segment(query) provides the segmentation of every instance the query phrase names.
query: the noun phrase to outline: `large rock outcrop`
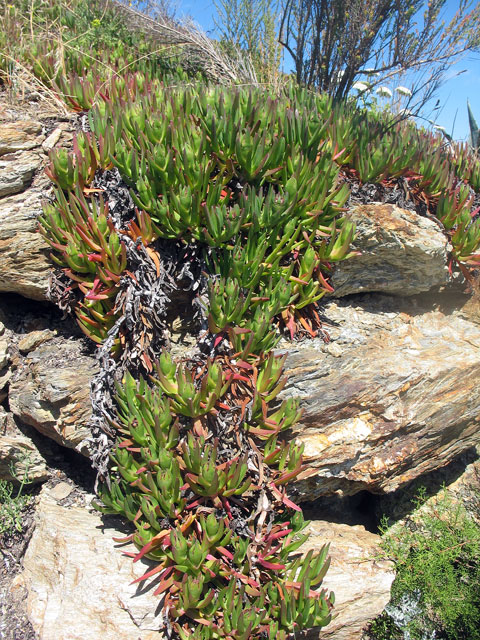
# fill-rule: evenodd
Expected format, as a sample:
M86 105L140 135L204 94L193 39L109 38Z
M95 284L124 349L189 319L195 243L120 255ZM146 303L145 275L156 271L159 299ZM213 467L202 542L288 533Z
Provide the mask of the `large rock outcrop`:
M83 454L88 455L88 449L85 439L91 435L87 425L91 414L90 391L90 380L98 368L94 358L83 353L81 342L66 339L59 336L41 344L18 362L17 369L10 382L9 398L10 408L14 415L24 423L33 426L41 433L62 445L72 448Z
M379 493L391 492L418 476L448 464L455 456L480 443L480 325L458 313L433 308L428 300L394 298L389 296L363 295L347 301L331 301L324 306L325 326L332 340L327 344L318 339L293 346L286 343L288 385L284 393L300 397L305 414L293 433L305 446L306 461L317 470L316 475L297 484L292 490L299 500L309 500L335 493L350 495L363 490ZM58 336L40 344L25 356L19 356L16 370L10 380L9 401L11 410L17 418L59 443L88 454L85 439L89 437L88 421L90 416L89 384L97 366L94 356L83 354L81 343ZM35 332L33 343L28 336L18 344L24 349L45 337L43 332Z
M297 485L299 499L312 500L320 496L335 493L350 495L364 489L376 493L391 492L416 477L445 465L459 454L480 442L480 325L456 314L422 308L420 302L375 296L360 296L355 303L331 303L325 306L326 327L332 337L328 346L317 340L288 350L287 366L288 384L286 394L300 396L304 414L293 434L305 445L305 459L318 473Z

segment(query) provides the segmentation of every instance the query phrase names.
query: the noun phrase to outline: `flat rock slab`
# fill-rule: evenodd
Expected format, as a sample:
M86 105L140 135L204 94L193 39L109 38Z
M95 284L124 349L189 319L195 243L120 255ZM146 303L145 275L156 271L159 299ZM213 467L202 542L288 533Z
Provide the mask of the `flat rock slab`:
M24 423L33 426L41 433L62 445L73 449L87 456L88 448L85 439L92 435L87 425L91 414L90 391L90 380L98 368L94 357L82 353L82 342L56 337L40 345L19 362L17 370L10 383L9 398L10 408L14 415Z
M59 505L48 489L43 488L35 515L35 529L24 558L24 570L15 586L27 590L27 615L40 640L138 640L159 640L162 620L158 612L159 598L153 595L153 589L141 593L137 586L129 584L148 570L151 565L139 562L134 564L130 558L124 557L112 538L124 535L110 526L104 526L101 515L81 507L64 507Z
M148 570L152 565L148 563L133 563L130 558L124 557L111 538L125 535L109 526L105 526L100 514L81 507L66 507L59 505L50 488L45 487L41 493L38 507L35 514L36 527L24 558L24 571L17 583L16 588L26 588L28 617L38 635L38 640L91 640L96 637L105 640L158 640L161 636L162 620L159 608L160 599L152 594L154 589L144 589L141 593L130 583ZM390 587L394 577L391 562L378 559L378 537L358 526L354 527L317 521L310 525L311 538L300 550L319 549L325 542L330 542L331 565L324 582L327 589L336 592L336 618L321 633L320 637L338 640L356 640L366 623L381 612L390 597ZM318 630L308 633L308 638L319 638ZM122 546L127 552L133 548Z
M399 303L396 311L381 311L381 299L370 295L371 307L364 301L364 307L327 305L324 310L332 340L329 346L317 340L308 342L287 354L287 395L299 396L305 413L293 433L304 444L306 461L317 471L316 475L297 484L291 491L299 500L310 500L333 493L352 495L362 490L378 493L391 492L418 476L442 467L463 452L480 443L480 326L454 314L444 315L441 311L422 312L412 306L407 314ZM330 354L332 343L336 346L336 353Z
M314 521L307 527L311 537L298 551L307 552L310 548L319 549L326 543L330 544L329 554L331 563L321 587L335 593L335 614L331 623L319 631L311 630L305 634L309 640L316 638L323 640L361 640L363 630L369 622L380 614L389 601L391 586L395 576L392 562L384 559L379 545L381 541L380 537L365 530L363 526L351 526L322 521Z
M43 162L42 155L34 151L28 151L24 152L18 152L5 155L0 157L0 198L23 191L32 183L34 174L39 169Z
M51 339L55 336L55 333L48 329L42 330L35 330L28 333L22 338L18 341L18 348L21 354L27 354L35 349L43 343Z
M333 296L338 297L363 292L382 292L397 295L414 295L445 284L447 280L447 240L439 227L434 221L390 204L373 204L355 206L350 213L352 220L356 223L357 235L353 245L361 254L340 263L336 268L331 281L335 290Z

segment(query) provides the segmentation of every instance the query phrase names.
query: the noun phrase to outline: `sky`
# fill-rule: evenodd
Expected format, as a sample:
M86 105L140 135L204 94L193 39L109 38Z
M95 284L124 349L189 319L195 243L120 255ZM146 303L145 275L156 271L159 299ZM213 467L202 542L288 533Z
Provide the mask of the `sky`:
M448 133L458 140L467 140L469 135L469 128L467 108L467 99L470 103L471 109L479 125L480 123L480 53L469 55L456 65L451 67L444 83L439 89L431 106L432 108L436 101L440 99L440 109L433 112L427 110L424 114L431 117L437 125L444 127ZM216 11L212 0L177 0L177 16L190 15L212 38L216 35L213 17ZM458 8L459 0L447 0L444 19L448 21ZM287 61L285 71L290 71Z

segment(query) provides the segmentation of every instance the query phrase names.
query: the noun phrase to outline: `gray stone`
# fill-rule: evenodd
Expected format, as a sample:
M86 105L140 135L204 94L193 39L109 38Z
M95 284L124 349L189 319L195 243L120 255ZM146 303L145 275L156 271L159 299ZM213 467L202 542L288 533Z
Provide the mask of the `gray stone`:
M39 346L20 362L14 378L10 383L9 400L11 411L23 422L36 428L39 432L61 444L86 455L89 451L84 440L92 434L87 426L91 413L90 394L90 381L97 367L95 358L82 354L81 343L57 337Z
M62 127L58 127L52 131L42 144L42 147L45 152L47 152L54 148L57 143L62 135Z
M43 330L39 330L30 332L21 339L18 343L18 348L21 354L26 354L38 347L41 344L51 339L55 336L54 332L48 329Z
M39 233L37 218L42 212L42 200L49 189L49 181L43 173L36 176L32 187L25 192L0 199L0 291L17 293L26 297L38 300L46 300L49 276L52 266L48 256L49 252L48 247Z
M27 151L25 152L18 152L0 157L0 197L15 194L24 190L31 184L34 174L40 167L42 163L42 158L40 154L33 152Z
M335 290L332 295L340 297L354 293L374 291L406 296L420 293L445 284L448 276L447 261L447 239L434 221L407 210L388 204L373 204L355 206L351 211L351 218L356 224L358 234L352 246L362 254L343 261L337 266L331 279L331 283Z
M24 557L21 581L17 581L16 587L24 586L27 591L27 613L39 640L90 640L98 638L105 640L158 640L163 637L158 631L162 624L161 616L158 612L159 598L150 590L142 593L132 581L141 576L152 565L142 562L133 563L131 559L123 556L112 538L124 536L110 526L105 526L98 512L90 512L84 507L64 507L59 505L46 487L42 490L35 516L35 529Z
M8 352L8 344L7 340L1 338L0 343L0 370L7 366L10 361L10 356Z
M363 307L338 306L334 302L324 308L324 315L333 322L326 325L333 341L341 346L342 352L335 358L323 351L323 344L316 340L304 344L289 352L286 365L288 380L285 394L300 397L304 413L299 424L294 427L294 436L305 445L305 459L316 471L316 475L298 482L291 492L300 501L334 493L352 495L362 490L378 493L391 492L419 476L444 466L457 456L480 443L480 326L462 318L457 314L423 310L398 299L397 313L382 309L382 300L371 296L365 296ZM392 300L385 297L387 309L393 309Z
M310 536L306 543L298 551L306 553L309 549L319 550L326 543L330 544L329 553L331 563L321 587L335 594L334 616L330 624L320 631L312 630L306 633L306 638L313 640L317 638L335 640L360 640L364 629L369 621L378 616L389 601L391 586L395 576L392 563L384 558L380 548L381 537L365 530L363 526L352 526L322 521L313 521L308 528Z
M73 486L66 482L60 482L49 490L49 495L55 500L59 502L63 500L69 496L73 490Z

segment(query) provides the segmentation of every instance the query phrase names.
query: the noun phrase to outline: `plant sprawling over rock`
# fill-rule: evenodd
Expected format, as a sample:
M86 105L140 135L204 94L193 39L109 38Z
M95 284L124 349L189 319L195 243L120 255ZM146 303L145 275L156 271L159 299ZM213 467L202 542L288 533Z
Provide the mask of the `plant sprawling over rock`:
M157 83L142 84L134 77L112 83L108 95L88 113L89 131L77 134L72 152L53 151L47 172L56 185L55 200L46 205L40 228L62 270L53 286L60 305L73 307L83 331L100 345L105 366L94 385L94 407L105 431L117 439L111 454L114 476L101 486L102 511L122 514L132 521L137 531L127 538L140 547L135 559L147 556L158 563L143 579L156 578L163 601L167 627L183 638L226 638L285 637L294 631L328 624L334 597L318 589L328 566L327 549L301 557L291 555L306 539L301 509L287 497L285 487L292 479L306 476L301 447L284 439L284 432L299 419L298 400L282 398L284 357L272 353L282 329L315 335L321 324L314 304L331 288L326 280L332 263L348 256L354 229L342 211L350 190L339 179L339 168L323 121L307 118L306 108L318 100L293 90L279 99L257 90L226 90L214 87L169 89ZM165 349L170 309L183 294L199 343L191 357L175 362ZM111 186L123 195L119 207Z
M480 160L465 146L451 144L407 122L393 122L390 115L369 113L287 84L282 91L245 87L222 87L187 77L178 48L169 60L148 33L130 32L120 15L101 2L73 5L41 0L34 22L43 35L33 50L25 17L31 4L22 1L5 9L0 44L0 71L5 85L13 82L20 64L80 116L72 150L53 149L46 172L56 187L39 223L57 266L49 293L61 308L75 314L82 331L98 345L99 372L92 383L94 437L92 458L100 479L98 509L130 519L133 532L123 540L137 546L133 561L148 557L155 564L139 581L151 581L162 600L166 632L186 640L281 638L330 622L334 597L320 588L328 567L327 548L301 556L294 554L307 538L301 510L287 495L287 483L310 475L302 460L303 447L288 438L288 430L301 418L298 399L283 396L285 356L273 351L282 335L292 340L324 334L317 303L332 290L328 279L336 263L353 256L354 227L347 214L350 201L371 185L438 221L451 243L453 260L468 279L480 260L480 223L479 218ZM195 345L176 360L169 351L172 318L181 313ZM7 54L7 41L15 42L15 62ZM78 46L68 45L74 34Z
M462 147L445 148L442 141L404 122L391 127L379 116L369 116L300 89L288 87L279 95L255 88L222 88L208 84L170 87L139 72L106 83L74 141L72 151L53 150L47 172L55 186L55 198L46 205L40 223L58 268L50 293L62 308L74 311L83 332L98 344L101 370L92 383L96 450L92 456L101 478L99 509L127 517L136 529L126 539L139 547L133 561L148 557L157 563L141 580L155 579L156 594L162 594L166 629L182 638L285 638L293 632L329 623L334 596L319 589L328 566L327 549L301 557L291 555L306 539L301 509L287 496L285 485L310 473L302 464L302 448L284 434L301 417L297 399L282 398L284 357L273 352L282 332L290 338L323 335L317 302L332 289L327 280L334 264L353 255L354 227L346 214L351 187L373 182L395 191L400 185L411 204L428 216L435 215L453 244L452 257L469 277L468 267L479 264L480 228L475 209L477 160ZM180 305L197 342L189 354L175 361L169 353L169 323ZM458 177L467 165L471 184ZM88 81L78 81L88 93Z

